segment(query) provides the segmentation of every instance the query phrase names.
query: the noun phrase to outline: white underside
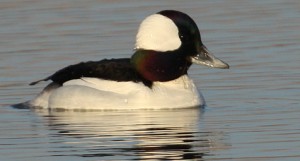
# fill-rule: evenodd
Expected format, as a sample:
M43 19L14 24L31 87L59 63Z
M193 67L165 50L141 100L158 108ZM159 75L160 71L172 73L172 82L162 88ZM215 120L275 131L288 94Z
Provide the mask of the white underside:
M134 109L163 109L186 108L204 105L204 100L202 96L198 91L194 83L188 76L185 75L173 81L165 82L154 82L152 90L141 83L127 82L120 82L105 80L94 78L83 78L69 81L63 84L63 86L49 91L44 91L35 98L29 102L30 105L36 107L49 108L74 109L101 110L111 110Z

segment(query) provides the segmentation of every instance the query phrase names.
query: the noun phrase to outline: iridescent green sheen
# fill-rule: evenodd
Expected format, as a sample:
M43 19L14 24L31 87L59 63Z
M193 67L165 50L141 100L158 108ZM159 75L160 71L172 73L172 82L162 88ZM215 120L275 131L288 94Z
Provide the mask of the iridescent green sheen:
M173 80L181 76L182 75L187 73L187 70L191 64L191 63L187 61L186 56L179 51L161 52L159 52L151 50L137 50L133 55L131 59L131 62L134 67L138 72L141 75L146 79L150 81L163 81L161 82Z

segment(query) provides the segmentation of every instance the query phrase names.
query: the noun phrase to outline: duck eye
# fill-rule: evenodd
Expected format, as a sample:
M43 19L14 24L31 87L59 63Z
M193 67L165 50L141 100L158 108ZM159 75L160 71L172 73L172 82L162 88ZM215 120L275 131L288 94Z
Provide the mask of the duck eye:
M188 40L188 36L184 33L180 33L182 34L179 34L179 38L183 41L184 41Z
M182 41L189 41L191 38L190 34L184 31L183 30L180 34L179 32L179 37L181 40Z

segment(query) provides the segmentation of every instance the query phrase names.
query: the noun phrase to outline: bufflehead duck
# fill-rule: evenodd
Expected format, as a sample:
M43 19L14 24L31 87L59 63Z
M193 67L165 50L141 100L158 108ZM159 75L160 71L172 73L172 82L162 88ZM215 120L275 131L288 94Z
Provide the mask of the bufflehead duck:
M123 109L152 109L175 108L185 108L205 105L205 101L193 82L188 76L187 72L192 63L208 66L214 68L229 68L229 65L212 55L203 44L201 40L200 33L196 24L187 14L173 10L163 10L144 19L140 25L136 37L135 51L131 58L114 59L97 61L84 62L66 67L60 70L48 77L29 84L34 85L42 81L52 81L37 97L25 103L29 107L69 109L77 110L88 109L92 110Z

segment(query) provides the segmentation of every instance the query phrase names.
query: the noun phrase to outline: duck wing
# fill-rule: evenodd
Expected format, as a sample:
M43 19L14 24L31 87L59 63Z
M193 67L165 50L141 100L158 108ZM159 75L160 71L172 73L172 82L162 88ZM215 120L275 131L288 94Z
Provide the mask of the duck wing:
M99 61L95 61L83 62L73 65L68 66L60 70L59 70L52 75L43 79L30 83L30 85L34 85L42 81L46 81L50 80L61 85L65 82L75 79L79 79L82 77L91 77L108 80L121 81L127 81L142 82L146 85L151 87L152 83L142 78L138 73L132 66L129 58L122 58L120 59L104 59Z

